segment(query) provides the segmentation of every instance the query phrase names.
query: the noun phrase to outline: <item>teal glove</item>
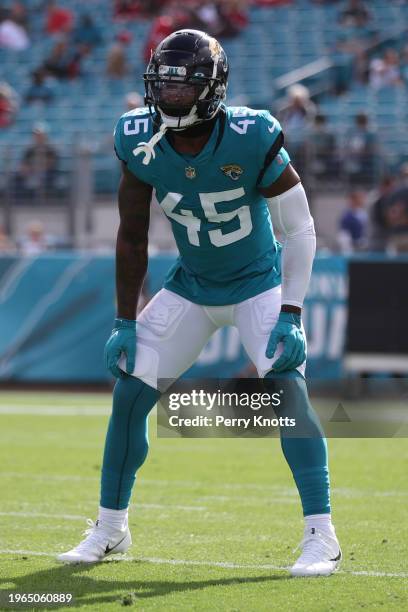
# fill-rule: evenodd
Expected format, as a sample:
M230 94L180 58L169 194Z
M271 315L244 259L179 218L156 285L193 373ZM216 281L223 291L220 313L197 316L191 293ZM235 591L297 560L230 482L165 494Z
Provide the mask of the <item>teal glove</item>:
M123 372L117 364L123 352L126 356L126 372L130 375L133 371L135 366L136 346L136 321L120 318L116 318L114 322L114 327L110 337L105 345L104 356L105 364L108 370L112 373L114 377L118 378L123 376Z
M273 371L280 372L294 369L304 362L306 358L306 341L301 326L301 317L297 314L285 312L281 312L277 322L271 333L266 350L266 358L273 358L279 342L283 342L284 349L281 355L273 365Z

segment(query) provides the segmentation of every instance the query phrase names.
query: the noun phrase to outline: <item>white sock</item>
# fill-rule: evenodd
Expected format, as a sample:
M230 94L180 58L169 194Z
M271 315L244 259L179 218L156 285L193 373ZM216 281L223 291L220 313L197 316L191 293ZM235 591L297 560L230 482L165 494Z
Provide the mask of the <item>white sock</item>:
M116 510L104 508L100 506L99 508L98 521L101 526L107 526L111 528L116 529L122 530L127 527L128 523L128 508L121 510Z
M308 530L313 528L320 531L328 532L332 535L335 535L335 531L331 519L331 514L323 514L309 515L304 517L305 521L305 526Z

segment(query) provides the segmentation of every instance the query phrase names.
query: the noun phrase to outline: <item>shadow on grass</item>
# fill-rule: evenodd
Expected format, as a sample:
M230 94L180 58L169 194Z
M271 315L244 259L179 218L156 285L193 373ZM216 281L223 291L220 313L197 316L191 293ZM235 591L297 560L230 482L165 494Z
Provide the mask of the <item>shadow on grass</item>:
M88 575L96 566L82 564L80 565L61 565L16 577L0 577L0 584L14 583L14 590L19 593L36 592L48 592L73 593L74 601L70 607L79 607L83 605L97 604L118 602L130 594L134 594L134 601L163 596L176 593L201 590L209 587L228 586L243 584L252 584L282 580L289 580L291 576L283 574L272 574L268 576L241 576L200 580L187 579L181 580L173 579L161 580L141 579L117 580L114 576L109 580ZM125 563L130 574L142 565L152 569L153 565L147 562L136 561ZM100 568L109 565L117 566L121 561L109 561L96 567Z

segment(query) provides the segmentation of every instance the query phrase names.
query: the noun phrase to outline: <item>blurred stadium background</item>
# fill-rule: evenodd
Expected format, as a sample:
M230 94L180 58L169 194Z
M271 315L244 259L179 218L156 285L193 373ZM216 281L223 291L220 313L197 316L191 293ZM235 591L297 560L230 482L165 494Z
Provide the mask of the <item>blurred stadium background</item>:
M408 373L408 329L402 328L408 305L407 261L408 239L408 48L407 29L408 3L404 0L252 0L186 0L182 3L162 0L0 1L0 380L7 385L29 383L106 384L110 381L102 362L102 351L114 317L114 243L118 221L116 195L120 169L113 151L113 129L121 113L144 102L142 76L151 48L169 33L183 26L206 30L221 39L231 64L228 104L267 108L281 120L286 136L287 148L307 188L318 234L318 251L304 315L309 338L309 377L338 380L346 371ZM234 328L219 330L204 350L192 373L201 376L234 376L252 373ZM175 253L168 222L154 202L150 236L150 265L144 292L145 302L156 292Z

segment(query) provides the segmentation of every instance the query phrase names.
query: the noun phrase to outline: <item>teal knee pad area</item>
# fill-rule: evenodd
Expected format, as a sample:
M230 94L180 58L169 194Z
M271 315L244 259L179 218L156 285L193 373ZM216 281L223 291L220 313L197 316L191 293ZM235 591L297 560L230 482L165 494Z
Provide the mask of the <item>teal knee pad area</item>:
M113 407L106 438L103 460L100 505L105 508L116 509L123 509L128 506L137 470L145 461L148 451L148 416L160 395L158 391L136 378L128 376L119 379L116 383L113 395Z
M281 444L284 455L291 470L301 498L304 515L330 513L330 489L327 444L318 416L311 405L309 400L306 382L302 375L294 370L289 372L276 374L272 371L267 374L264 383L269 392L283 392L281 405L273 409L278 417L285 417L296 420L296 427L280 427Z

